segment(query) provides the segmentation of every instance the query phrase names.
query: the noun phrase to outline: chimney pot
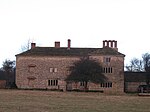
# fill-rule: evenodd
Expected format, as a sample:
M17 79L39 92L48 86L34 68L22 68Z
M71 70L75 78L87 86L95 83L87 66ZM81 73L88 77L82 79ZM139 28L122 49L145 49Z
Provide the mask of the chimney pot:
M117 48L117 41L114 41L115 45L115 48Z
M115 47L114 46L114 41L111 41L111 48Z
M105 47L109 47L114 49L118 51L117 45L117 41L113 40L104 40L103 43L103 49Z
M71 41L72 40L68 39L68 49L72 48L71 47Z
M36 47L36 43L31 43L31 49L35 48Z
M103 41L103 47L105 47L105 41Z
M55 48L60 48L60 42L56 41L58 42L55 42Z
M109 42L111 41L107 41L107 47L109 47Z

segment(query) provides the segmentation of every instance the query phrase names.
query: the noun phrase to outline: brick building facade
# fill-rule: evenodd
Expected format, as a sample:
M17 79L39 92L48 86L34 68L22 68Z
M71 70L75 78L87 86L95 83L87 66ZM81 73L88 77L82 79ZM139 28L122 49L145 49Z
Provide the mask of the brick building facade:
M114 93L118 92L120 93L124 92L124 59L125 55L119 52L118 51L117 45L117 41L111 40L107 41L107 40L103 41L103 47L101 48L75 48L71 47L71 41L72 40L68 39L68 46L66 47L60 47L60 42L55 42L55 46L53 47L37 47L35 43L31 43L31 49L27 51L20 54L16 55L16 84L18 88L27 89L58 89L66 91L67 90L79 89L83 89L84 83L84 82L75 83L73 82L67 82L65 81L66 77L70 74L69 68L75 61L80 60L83 56L87 56L91 59L97 60L103 67L103 70L104 74L108 79L108 81L104 83L96 84L89 82L88 83L88 89L91 90L98 90L110 93Z

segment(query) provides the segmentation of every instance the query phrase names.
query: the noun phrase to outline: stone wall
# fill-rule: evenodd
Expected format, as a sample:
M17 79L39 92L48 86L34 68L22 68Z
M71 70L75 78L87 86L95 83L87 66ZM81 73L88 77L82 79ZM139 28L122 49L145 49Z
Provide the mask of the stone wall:
M146 83L144 82L125 82L125 92L138 92L138 89L139 85L146 85Z
M16 68L17 66L16 73L16 83L19 88L41 88L46 89L46 88L50 89L51 87L51 86L48 86L48 80L53 79L57 79L59 80L58 84L61 84L62 87L65 83L64 84L64 80L69 74L69 66L75 61L80 59L77 57L69 58L71 57L17 57L17 59L16 64L17 62ZM52 88L56 88L54 87L52 87Z
M92 58L97 60L98 61L104 66L102 67L112 67L112 73L105 73L105 75L108 79L108 82L112 82L112 88L103 88L104 92L106 89L106 92L110 92L114 93L112 92L117 93L117 92L121 93L124 92L124 57L116 56L107 55L105 56L92 56ZM110 57L111 59L110 63L105 63L104 60L105 57Z
M18 88L31 89L35 89L33 88L40 89L59 89L66 90L67 86L67 84L65 81L66 78L69 74L70 73L69 68L74 62L80 59L80 57L66 57L62 56L56 57L50 57L44 56L40 57L36 56L33 57L33 56L28 57L24 56L17 56L16 63L16 83ZM94 56L90 56L90 58L94 59L101 63L103 66L104 67L112 67L112 73L105 73L105 74L108 78L108 82L112 82L112 87L107 88L105 87L100 87L100 84L95 84L89 83L88 87L89 87L90 90L98 89L99 90L103 90L107 93L108 92L115 93L117 92L122 93L124 90L124 69L123 71L124 65L124 57L116 56L96 56L92 55ZM111 57L111 62L109 63L104 63L104 57ZM72 85L71 89L75 88L75 86L77 86L76 88L81 88L80 85L80 84L76 85ZM58 80L56 81L50 81L52 80ZM55 83L54 86L53 85L52 87L53 83ZM51 87L50 85L51 83ZM56 83L56 87L55 85Z

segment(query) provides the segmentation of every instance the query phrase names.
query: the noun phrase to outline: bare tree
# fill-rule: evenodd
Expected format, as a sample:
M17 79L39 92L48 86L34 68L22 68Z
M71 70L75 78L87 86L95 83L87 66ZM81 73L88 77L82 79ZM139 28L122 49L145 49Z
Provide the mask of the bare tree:
M150 54L149 53L145 53L144 55L143 53L143 57L142 55L144 66L146 72L148 67L149 69L150 65Z
M127 65L126 68L127 71L138 72L144 71L144 69L143 60L141 60L137 58L133 58L130 62L130 65Z
M150 54L146 53L144 55L143 53L142 59L143 57L144 68L146 72L146 82L148 86L150 83Z
M21 48L22 52L26 51L30 49L31 39L28 39L27 43L25 45L21 46Z
M149 87L150 83L150 54L148 53L146 53L142 55L142 60L135 58L132 59L129 66L126 66L126 70L128 71L137 72L145 72L146 74L146 81L147 87L146 85L147 89L147 93L148 92L150 88L149 89L150 85Z
M142 55L142 59L135 58L131 59L130 64L126 66L125 65L126 71L140 72L143 72L141 71L146 72L148 71L148 68L150 68L150 54L148 53L146 53Z

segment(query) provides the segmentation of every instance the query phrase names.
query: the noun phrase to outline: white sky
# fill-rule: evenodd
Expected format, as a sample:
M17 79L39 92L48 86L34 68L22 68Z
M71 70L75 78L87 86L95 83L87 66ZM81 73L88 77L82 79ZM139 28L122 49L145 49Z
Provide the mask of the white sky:
M125 61L125 65L134 57L140 58L142 54L150 51L149 41L150 39L150 0L0 0L0 52L0 66L5 59L15 60L15 55L21 52L21 46L27 44L28 39L35 43L39 46L54 46L54 41L60 41L62 47L67 46L67 39L71 38L71 47L102 47L102 40L117 40L119 52L126 54Z

